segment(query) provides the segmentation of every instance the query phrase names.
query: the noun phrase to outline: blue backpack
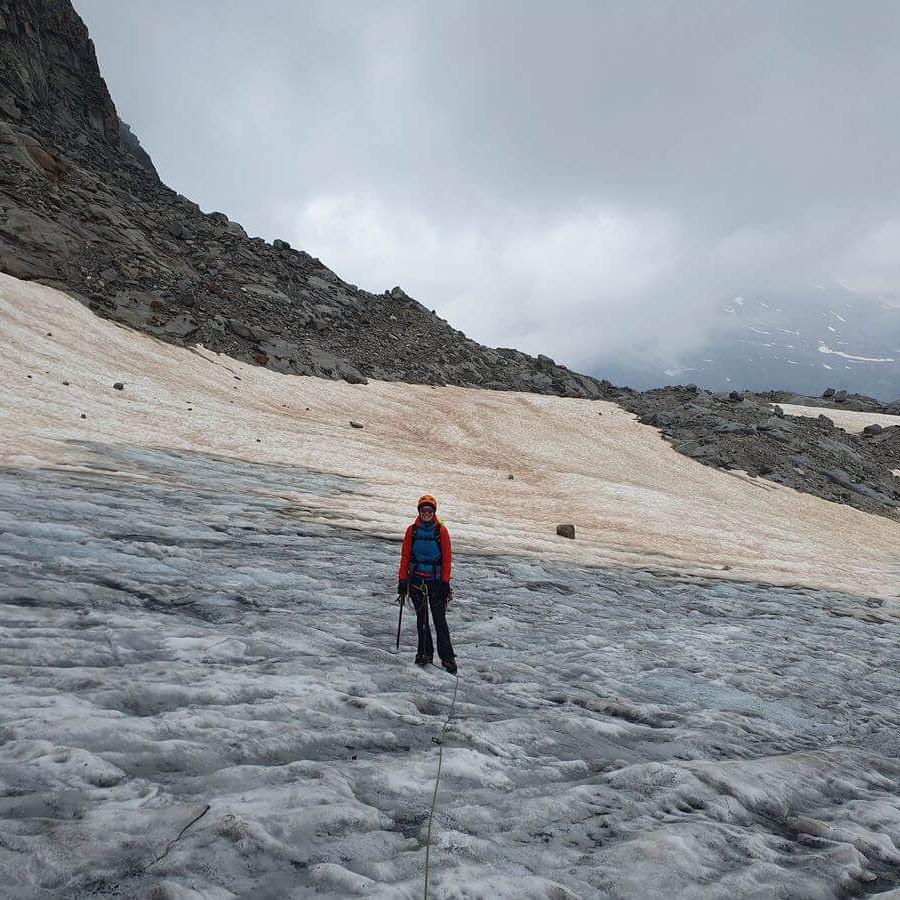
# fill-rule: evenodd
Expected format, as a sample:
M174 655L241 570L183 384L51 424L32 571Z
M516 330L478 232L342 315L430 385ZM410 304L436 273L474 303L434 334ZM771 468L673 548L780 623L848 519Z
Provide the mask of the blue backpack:
M420 523L413 525L412 542L412 573L421 575L428 579L440 579L442 571L442 557L440 541L441 522L436 521L430 525Z

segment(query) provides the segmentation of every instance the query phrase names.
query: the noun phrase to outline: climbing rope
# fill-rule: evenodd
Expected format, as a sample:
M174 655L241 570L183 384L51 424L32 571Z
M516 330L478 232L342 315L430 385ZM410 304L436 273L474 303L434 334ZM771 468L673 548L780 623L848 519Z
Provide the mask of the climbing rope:
M443 743L444 735L448 727L454 711L459 681L458 675L456 675L453 696L449 712L438 737L432 737L432 741L439 746L438 765L436 778L429 816L426 840L424 886L423 899L428 900L429 882L430 852L432 825L440 781L442 765Z

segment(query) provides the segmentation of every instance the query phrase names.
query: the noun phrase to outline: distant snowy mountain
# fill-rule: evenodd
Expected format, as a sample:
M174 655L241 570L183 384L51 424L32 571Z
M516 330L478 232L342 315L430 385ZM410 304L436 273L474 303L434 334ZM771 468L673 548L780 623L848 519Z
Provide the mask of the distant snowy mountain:
M693 383L712 389L792 390L817 396L828 386L866 394L890 403L900 398L900 311L879 298L863 297L837 285L817 285L805 295L746 294L721 304L706 345L667 368L650 368L639 373L606 372L607 376L638 386L665 383Z

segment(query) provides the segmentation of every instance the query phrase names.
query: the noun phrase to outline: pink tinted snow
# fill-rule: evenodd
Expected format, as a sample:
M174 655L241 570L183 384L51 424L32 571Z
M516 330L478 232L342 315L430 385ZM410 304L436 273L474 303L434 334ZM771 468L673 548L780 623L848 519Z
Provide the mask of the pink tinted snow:
M97 317L73 299L51 288L0 275L0 374L4 387L0 409L0 464L9 466L78 468L89 462L89 452L73 442L91 441L199 451L267 463L286 464L360 479L358 494L323 497L296 492L288 495L308 517L392 537L413 517L416 497L426 491L437 495L458 551L512 553L601 565L622 565L680 573L840 590L872 597L895 598L900 570L900 524L802 494L767 481L705 467L676 453L656 432L613 404L526 394L372 381L367 385L285 376L198 348L180 349ZM577 541L556 537L559 522L576 523ZM364 423L364 429L350 428L350 419Z

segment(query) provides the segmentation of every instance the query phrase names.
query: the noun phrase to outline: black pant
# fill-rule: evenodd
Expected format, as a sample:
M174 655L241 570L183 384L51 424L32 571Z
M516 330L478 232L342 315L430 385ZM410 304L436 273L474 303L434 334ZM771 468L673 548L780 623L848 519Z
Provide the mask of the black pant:
M418 639L417 657L433 657L434 647L429 622L429 607L434 621L438 653L444 663L455 659L446 618L446 602L440 594L440 583L434 580L428 580L414 576L410 579L409 592L416 612Z

